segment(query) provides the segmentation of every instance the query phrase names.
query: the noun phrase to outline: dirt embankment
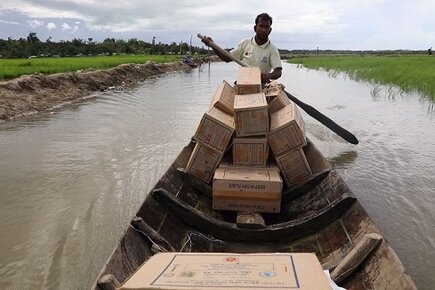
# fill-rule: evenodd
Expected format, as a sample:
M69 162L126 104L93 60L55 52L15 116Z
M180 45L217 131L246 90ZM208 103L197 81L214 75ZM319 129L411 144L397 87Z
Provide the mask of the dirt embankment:
M180 70L190 68L180 62L175 63L157 64L152 63L142 64L125 64L111 69L103 70L88 70L71 73L62 73L51 75L46 75L38 74L27 76L23 76L13 80L5 82L0 82L0 120L8 120L19 116L31 114L47 110L57 106L77 100L88 96L95 92L107 90L114 87L127 86L156 75L171 71Z

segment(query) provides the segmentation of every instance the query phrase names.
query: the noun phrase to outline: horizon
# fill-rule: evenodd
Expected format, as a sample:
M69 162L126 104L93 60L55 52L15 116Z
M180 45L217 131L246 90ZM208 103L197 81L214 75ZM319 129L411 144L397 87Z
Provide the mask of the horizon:
M285 51L292 52L298 51L321 52L330 52L328 51L335 52L398 52L402 51L411 52L422 52L426 53L429 49L422 49L418 50L412 49L378 49L374 50L366 49L327 49L329 48L322 49L318 48L312 49L294 48L296 49L277 48L281 51ZM17 38L12 38L12 40L17 41L20 39L26 39L28 35ZM50 40L53 43L60 43L61 41L70 42L75 39L67 40L54 41ZM176 41L171 41L167 43L162 42L158 44L169 45ZM194 47L201 48L204 46L205 50L207 47L201 44L201 46L191 45ZM131 39L129 39L115 39L115 41L127 41ZM82 40L87 45L87 39L75 38L78 40ZM105 40L100 41L96 41L92 38L93 43L101 43ZM47 40L42 40L36 35L41 42L45 44ZM137 41L142 41L150 45L152 42L141 40ZM226 47L223 49L229 50L235 47ZM6 39L0 38L0 40L5 41L9 41ZM211 54L213 52L210 47ZM114 37L107 37L112 39ZM181 43L177 43L178 46ZM182 43L187 43L186 41ZM131 38L136 39L138 38Z

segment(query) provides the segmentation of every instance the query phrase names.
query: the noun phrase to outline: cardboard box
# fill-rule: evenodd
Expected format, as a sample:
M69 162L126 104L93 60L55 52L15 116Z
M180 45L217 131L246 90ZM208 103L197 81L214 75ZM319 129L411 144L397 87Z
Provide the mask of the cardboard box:
M224 151L227 147L235 130L234 118L230 115L218 109L219 108L212 107L209 111L204 114L202 119L200 123L194 136L195 139L212 147L220 151Z
M269 130L269 121L268 108L264 93L257 94L236 95L234 105L234 114L236 134L237 137L250 136L266 135Z
M312 172L309 164L305 156L303 149L299 147L299 149L288 151L283 154L279 156L275 157L277 164L281 171L281 174L286 182L287 186L290 187L299 184L303 182L311 176Z
M268 141L266 137L261 138L243 137L234 137L233 140L233 164L236 166L266 166L269 154L269 148Z
M282 155L284 152L305 146L307 144L305 132L305 125L301 115L295 104L292 102L291 104L271 114L270 128L270 132L268 135L269 144L274 155L277 156Z
M276 96L279 91L283 89L284 89L284 85L283 85L279 83L275 80L271 80L269 83L264 86L263 87L263 92L265 93L266 97L272 96Z
M212 193L213 191L213 209L253 212L279 212L281 205L282 183L281 177L277 171L264 168L251 168L228 167L216 169L213 180Z
M219 197L213 199L213 208L218 210L222 210L242 212L246 212L269 213L280 213L281 204L280 200L263 200L245 199L241 199L223 198Z
M236 91L238 95L249 94L258 93L262 92L261 71L258 67L240 67L237 74L237 78Z
M242 165L234 165L232 161L232 154L228 155L224 155L224 156L219 164L218 168L228 168L228 167L244 169L251 168L253 167ZM276 163L275 159L273 158L268 158L267 162L265 166L260 168L276 171L279 175L280 174L280 170Z
M232 116L234 115L234 98L236 94L236 93L232 86L225 81L223 81L216 91L212 101L212 106L213 106L228 114Z
M212 179L214 173L224 154L224 153L217 150L200 142L198 142L195 146L186 167L186 171L196 177L205 182L209 183Z
M249 254L227 253L158 253L153 256L140 267L119 289L124 290L131 289L153 290L157 289L164 290L243 290L268 290L281 289L316 290L328 290L332 289L323 271L320 263L314 253L267 253Z
M265 93L266 99L268 103L276 97L283 88L283 85L279 84L276 80L273 80L265 86L263 88L263 92Z
M289 99L285 93L281 90L279 90L275 96L271 96L271 100L268 103L269 113L270 115L275 112L287 106L291 103Z

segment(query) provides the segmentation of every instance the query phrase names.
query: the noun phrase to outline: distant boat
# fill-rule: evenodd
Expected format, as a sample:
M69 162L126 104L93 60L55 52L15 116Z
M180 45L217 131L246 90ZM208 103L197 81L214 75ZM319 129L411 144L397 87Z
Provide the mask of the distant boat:
M185 64L189 65L191 67L196 67L199 65L195 63L190 56L186 55L185 54L182 58L182 62Z

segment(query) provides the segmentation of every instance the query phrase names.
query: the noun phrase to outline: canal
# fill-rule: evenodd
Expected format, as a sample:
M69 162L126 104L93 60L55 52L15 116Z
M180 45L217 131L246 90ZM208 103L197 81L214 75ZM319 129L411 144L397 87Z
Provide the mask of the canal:
M232 84L238 68L235 64L214 63L197 69L171 73L147 80L132 88L101 93L95 97L47 112L0 124L0 289L88 289L119 240L128 222L135 213L149 191L172 162L184 145L188 143L220 82L225 79ZM293 95L316 108L356 135L361 143L355 146L347 143L312 118L304 114L308 136L333 163L395 250L420 289L431 289L435 282L433 271L435 267L435 185L435 116L433 103L416 94L403 94L393 88L353 81L344 75L306 69L295 65L284 63L284 73L280 80Z

